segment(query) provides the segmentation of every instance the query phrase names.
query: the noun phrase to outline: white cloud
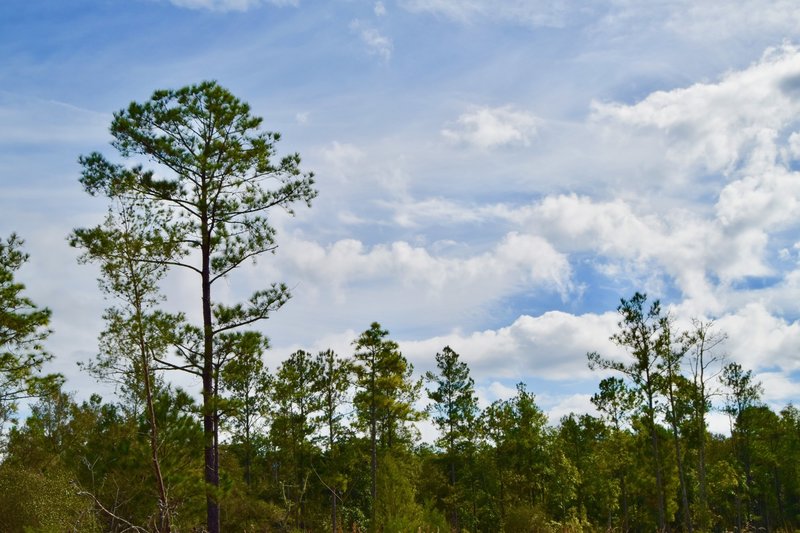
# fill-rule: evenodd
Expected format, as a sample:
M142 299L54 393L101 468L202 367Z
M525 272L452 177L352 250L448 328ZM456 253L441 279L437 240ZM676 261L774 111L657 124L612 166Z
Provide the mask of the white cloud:
M269 4L281 7L286 6L298 7L300 0L168 0L173 4L179 7L191 9L202 9L221 12L236 11L243 12L260 6L265 4Z
M598 350L604 357L618 359L624 357L624 352L608 339L615 332L618 318L616 313L574 315L558 311L551 311L535 317L524 315L505 327L468 333L457 332L420 341L408 341L400 344L404 352L420 365L430 364L431 356L447 345L460 354L462 358L470 367L476 381L487 381L500 379L524 381L533 377L551 380L574 380L591 379L596 373L588 369L586 353ZM503 396L494 394L495 399Z
M754 375L754 380L761 383L763 390L763 400L772 405L772 407L778 410L784 406L790 401L800 398L800 383L791 379L785 374L778 372L762 372Z
M379 57L385 62L389 61L391 57L393 49L393 44L390 38L384 35L377 29L357 19L350 22L350 29L359 36L362 42L366 45L368 53Z
M785 373L800 370L800 360L797 356L800 351L800 322L788 322L784 319L773 315L762 303L754 302L745 305L740 309L716 320L720 330L728 333L729 337L726 347L732 359L742 364L745 368L754 370L778 368Z
M528 146L537 132L537 128L541 120L528 112L516 110L510 106L500 107L477 107L470 111L461 115L452 126L442 129L441 134L449 141L459 144L465 144L485 149L517 145Z
M546 396L536 397L539 403L547 415L549 423L554 426L558 425L562 418L573 413L578 415L583 414L590 414L594 416L600 416L591 401L592 394L572 394L572 395L560 396L554 397Z
M379 17L384 16L386 15L387 11L385 6L383 2L379 1L375 3L374 7L374 11L375 15Z
M503 221L519 233L537 235L544 238L562 253L593 253L596 268L605 275L632 283L649 292L660 291L661 278L665 276L676 283L686 298L697 302L697 313L720 313L726 310L724 295L720 293L732 282L752 276L770 275L773 269L764 262L766 233L756 227L743 227L727 225L715 219L703 218L686 209L650 210L649 204L637 207L622 199L603 201L573 194L546 196L533 204L520 206L497 204L476 206L457 204L439 197L417 202L402 202L385 204L394 210L397 223L410 227L422 227L433 222L453 224L488 224Z
M417 294L411 298L423 298L428 301L465 291L482 302L501 297L510 290L540 286L566 294L573 289L568 261L542 238L510 233L490 251L465 258L459 258L433 255L426 249L401 241L369 248L359 241L352 239L340 240L326 247L310 241L292 240L282 245L282 262L286 263L286 271L300 275L320 286L340 291L347 287L385 285L399 287L404 291L412 290Z
M602 125L617 125L633 129L635 135L657 134L665 140L668 160L681 167L692 169L696 172L734 174L743 167L758 172L774 165L777 152L775 144L788 129L797 125L800 111L800 49L787 44L780 47L767 50L759 62L746 69L728 73L715 83L698 83L686 88L655 92L634 105L594 102L592 121Z

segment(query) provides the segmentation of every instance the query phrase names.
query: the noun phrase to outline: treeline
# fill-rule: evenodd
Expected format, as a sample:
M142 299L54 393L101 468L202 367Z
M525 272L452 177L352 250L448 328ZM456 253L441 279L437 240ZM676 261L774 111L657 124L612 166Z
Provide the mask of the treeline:
M638 294L620 306L620 330L612 339L629 349L630 360L616 362L590 353L590 365L616 369L621 375L603 379L592 401L603 416L570 414L553 428L527 388L520 383L515 396L480 409L469 367L449 346L435 355L436 369L419 378L386 331L376 322L353 342L353 353L345 357L328 350L315 354L297 350L271 372L264 367L259 350L227 367L220 377L221 481L217 493L222 531L510 531L795 530L800 524L800 412L791 405L777 414L760 402L760 386L736 363L724 364L718 348L723 338L706 323L677 338L668 317ZM22 425L10 430L0 471L0 528L4 531L161 531L166 522L173 531L202 531L205 518L202 409L187 393L157 378L153 384L153 419L149 417L142 373L132 367L119 384L120 398L108 403L96 395L81 404L57 387L47 389ZM730 436L708 433L706 416L713 407L711 397L731 418ZM414 423L428 416L439 431L435 443L421 443ZM151 448L152 427L159 428L157 457ZM92 368L110 378L107 365ZM427 411L418 409L422 398L430 402Z

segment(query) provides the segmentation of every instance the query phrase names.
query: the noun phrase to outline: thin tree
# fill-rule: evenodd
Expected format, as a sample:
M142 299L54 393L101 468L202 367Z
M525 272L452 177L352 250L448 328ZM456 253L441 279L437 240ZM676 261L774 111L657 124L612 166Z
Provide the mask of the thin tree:
M596 407L613 426L615 437L620 437L623 430L623 425L627 423L635 407L637 399L636 393L627 387L622 379L614 377L602 379L599 385L599 392L592 396L591 401ZM628 453L623 449L618 449L616 457L617 466L614 470L618 475L620 482L623 516L622 531L627 532L630 528L627 479L628 460Z
M97 363L88 368L103 379L119 380L135 399L144 398L146 417L149 429L151 461L158 495L158 510L157 531L169 532L171 528L170 504L159 458L160 439L154 403L157 376L154 367L154 358L163 356L175 338L175 333L182 321L181 317L159 312L156 308L161 300L158 284L167 272L166 262L173 258L176 248L171 242L152 238L166 214L137 205L135 197L118 196L103 225L89 230L77 230L70 236L70 244L83 250L80 262L95 262L100 264L102 276L99 280L101 290L118 301L119 305L105 311L107 326L100 338L100 352ZM154 261L142 264L137 259L143 256L150 257ZM115 191L107 191L112 198Z
M314 415L320 410L322 402L319 377L323 371L319 360L304 350L297 350L284 361L277 370L274 381L272 399L273 408L271 433L272 443L280 448L283 466L288 472L288 482L283 482L286 507L286 519L294 515L296 526L304 530L307 526L305 513L307 488L312 469L310 460L313 450L313 437L315 432Z
M687 533L693 533L693 523L689 505L687 484L683 453L683 438L680 427L690 413L690 400L687 393L690 383L681 373L681 364L688 348L684 343L672 343L671 321L666 317L664 326L667 336L667 340L661 347L660 368L662 372L661 381L664 394L666 398L666 419L670 426L675 454L675 458L679 479L684 527Z
M727 390L725 403L723 410L729 417L731 425L731 435L734 451L744 472L744 484L740 479L736 495L737 515L737 525L740 531L744 528L750 526L751 518L751 508L750 495L753 484L752 465L752 459L749 412L758 405L763 391L762 383L754 381L751 370L745 371L740 363L730 362L724 366L720 378L721 383Z
M661 377L659 366L660 358L669 344L668 318L662 313L660 303L656 300L646 309L647 296L638 292L629 300L622 299L618 311L622 318L618 324L620 331L611 336L612 341L629 350L634 360L627 364L614 360L602 358L596 351L587 354L590 369L609 369L614 370L628 377L645 401L642 411L650 440L655 478L659 530L667 530L666 501L657 427L656 416Z
M450 493L450 517L451 527L456 531L460 530L457 496L457 463L464 461L463 450L473 444L475 420L479 412L474 386L474 381L469 374L469 368L449 346L445 346L442 351L435 356L438 373L426 372L425 379L437 388L427 391L429 399L433 400L432 408L434 412L433 421L441 434L435 443L445 451Z
M695 319L692 322L692 329L684 334L682 340L688 349L688 361L692 378L691 399L693 424L698 440L698 477L699 489L698 493L699 505L698 518L700 526L706 529L710 527L711 519L708 500L706 458L706 447L708 438L707 417L711 404L711 398L718 393L714 383L720 374L725 355L718 350L726 340L728 335L714 330L714 322Z
M352 343L356 349L354 356L354 370L356 378L356 390L354 401L357 416L356 425L367 431L370 446L371 508L370 531L378 531L379 527L376 521L378 454L379 442L384 449L391 449L394 444L404 436L404 422L417 420L422 416L412 407L421 387L421 381L413 382L411 378L413 367L403 356L396 342L387 339L389 332L375 322Z
M326 437L329 480L325 485L331 494L331 527L332 533L339 531L338 505L340 480L338 458L340 441L344 428L342 407L346 401L353 370L351 361L339 357L334 351L329 349L318 353L317 358L317 365L321 370L318 378L320 398L320 412L317 418L317 422L323 424L327 433Z
M262 440L261 434L265 428L269 407L269 400L273 381L262 359L263 352L268 346L267 339L253 331L248 331L243 334L245 338L237 344L242 349L235 358L221 368L221 385L225 398L224 409L228 421L224 425L230 433L232 442L241 447L245 482L249 489L252 485L252 466L258 442Z
M171 215L152 238L177 243L180 253L164 264L195 274L197 278L202 324L197 328L201 340L195 348L185 351L187 363L173 365L198 376L202 382L205 478L206 482L207 528L212 533L219 533L218 388L215 364L215 341L220 335L265 319L287 301L290 295L286 286L280 283L255 292L246 303L225 306L215 294L216 285L247 261L276 249L275 231L265 215L275 207L290 213L297 202L309 204L315 195L312 175L301 173L299 154L287 155L275 163L275 146L280 134L260 131L262 119L251 115L249 106L213 81L176 90L159 90L144 104L135 103L115 114L111 126L112 144L123 157L141 156L158 165L158 173L111 163L98 153L79 158L83 169L81 181L88 193L94 195L113 190L135 193L142 203L156 206ZM136 257L138 263L158 261L146 256Z

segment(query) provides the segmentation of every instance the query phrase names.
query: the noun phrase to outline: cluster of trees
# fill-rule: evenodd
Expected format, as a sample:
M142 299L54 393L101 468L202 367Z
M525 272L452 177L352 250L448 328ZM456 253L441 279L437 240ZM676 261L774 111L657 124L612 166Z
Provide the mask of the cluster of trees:
M376 322L354 340L351 354L294 352L271 372L262 363L268 340L251 327L281 307L291 295L280 283L256 291L246 302L230 302L215 290L222 279L230 280L241 264L275 249L275 232L266 215L273 207L287 211L314 198L313 175L301 172L296 153L274 162L277 134L259 131L261 119L250 115L249 107L212 81L174 91L157 91L146 104L133 104L115 115L111 130L120 155L147 159L158 166L157 172L113 163L96 153L81 159L86 192L108 198L109 210L103 225L73 230L69 242L101 271L100 288L115 305L107 310L97 359L85 364L86 371L117 384L118 397L108 402L96 395L80 403L63 390L61 379L38 372L51 356L42 349L51 313L29 301L13 274L27 259L15 235L0 244L0 416L10 421L20 400L36 398L26 419L3 433L0 485L0 531L441 531L648 530L797 529L800 517L800 413L791 405L776 414L760 402L761 387L736 363L725 364L719 347L724 339L709 323L696 322L690 331L678 332L666 312L640 294L621 302L619 329L612 339L628 351L628 361L589 354L589 365L607 374L592 400L601 416L569 415L553 427L523 383L512 397L480 409L468 366L450 346L435 355L436 369L418 378L389 333ZM177 312L164 311L161 283L171 271L196 282L201 306ZM715 404L731 417L730 436L710 434L707 419ZM439 433L434 443L421 443L415 423L429 416ZM198 381L199 397L171 385L173 372L184 373Z

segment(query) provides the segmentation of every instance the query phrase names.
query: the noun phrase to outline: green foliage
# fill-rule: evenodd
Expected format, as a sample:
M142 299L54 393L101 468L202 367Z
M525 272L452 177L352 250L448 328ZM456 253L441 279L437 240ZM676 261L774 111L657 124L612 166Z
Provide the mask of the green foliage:
M354 357L355 388L354 405L356 412L355 427L365 432L369 440L371 490L370 494L371 516L371 530L375 531L377 526L376 505L378 498L377 486L378 466L378 450L384 451L410 444L413 438L412 430L406 423L421 419L423 415L412 406L418 397L423 382L412 380L413 366L403 357L396 342L386 339L388 333L376 321L352 343L356 349Z
M79 494L68 473L61 466L50 468L45 472L6 463L0 466L0 492L3 496L0 500L0 530L8 532L41 532L64 531L101 532L100 526L95 519L92 502Z
M414 409L413 404L418 398L422 383L412 379L413 367L400 352L396 342L386 339L388 331L381 328L380 324L374 323L353 342L356 349L354 356L354 370L356 378L356 393L354 399L357 417L356 426L360 429L369 431L372 439L380 443L381 448L389 448L398 443L409 443L413 437L411 428L405 423L421 419L423 414Z
M447 345L436 357L438 373L429 372L425 373L425 379L437 388L428 390L428 398L433 401L429 409L434 413L433 420L440 434L435 444L446 452L443 463L448 480L447 492L441 498L448 508L448 516L451 528L460 529L462 514L472 515L468 507L471 487L469 481L470 470L475 467L474 459L477 436L477 421L479 410L473 381L469 374L469 369L465 362L461 361L458 354Z
M28 255L22 252L23 241L14 233L4 241L0 239L0 429L16 410L18 400L37 395L41 389L58 386L59 376L43 376L37 375L44 363L53 357L43 348L43 342L50 332L48 328L51 314L50 309L37 307L24 293L25 287L15 279L16 273L28 259Z
M222 426L230 432L230 449L241 458L245 483L249 486L253 483L253 463L259 454L263 454L266 446L266 439L264 434L266 430L270 396L272 392L273 380L262 360L262 353L267 347L266 339L254 332L246 332L238 336L240 353L222 368L220 380L223 398L222 402L225 416Z
M435 413L433 420L441 435L437 440L437 445L446 450L449 455L455 455L458 450L462 450L474 442L475 423L479 409L474 389L474 382L470 376L468 366L460 359L460 355L447 346L441 352L436 354L436 358L438 374L431 372L425 373L425 379L437 387L427 392L429 399L433 401L432 409Z

